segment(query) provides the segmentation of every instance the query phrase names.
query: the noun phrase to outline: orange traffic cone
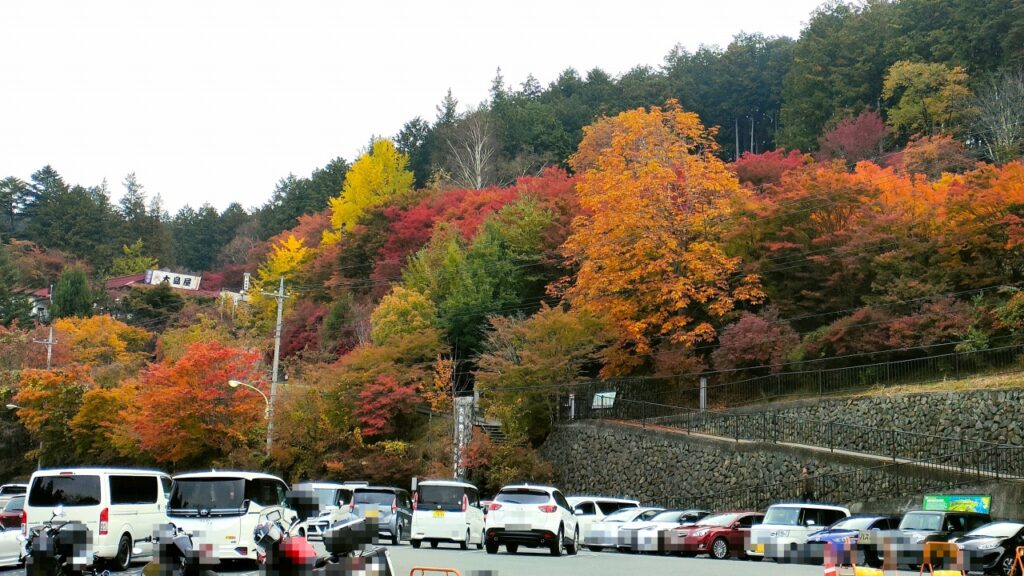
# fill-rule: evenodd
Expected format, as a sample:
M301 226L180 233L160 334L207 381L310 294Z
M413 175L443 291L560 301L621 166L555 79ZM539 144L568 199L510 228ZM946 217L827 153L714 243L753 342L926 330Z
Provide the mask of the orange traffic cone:
M829 560L826 560L824 566L824 576L837 576L838 573L837 568L835 563Z

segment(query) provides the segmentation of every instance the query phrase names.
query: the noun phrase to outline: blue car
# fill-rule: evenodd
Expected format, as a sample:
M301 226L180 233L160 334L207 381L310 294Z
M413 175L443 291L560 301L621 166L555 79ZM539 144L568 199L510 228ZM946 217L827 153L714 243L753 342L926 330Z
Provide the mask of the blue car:
M824 558L824 548L827 543L832 543L838 547L842 547L847 539L853 544L857 542L862 531L874 530L879 531L896 529L900 523L901 518L897 516L857 515L842 519L822 530L809 534L807 541L807 553L810 558L820 561ZM856 560L859 563L875 564L874 558L864 558L863 554L858 553Z

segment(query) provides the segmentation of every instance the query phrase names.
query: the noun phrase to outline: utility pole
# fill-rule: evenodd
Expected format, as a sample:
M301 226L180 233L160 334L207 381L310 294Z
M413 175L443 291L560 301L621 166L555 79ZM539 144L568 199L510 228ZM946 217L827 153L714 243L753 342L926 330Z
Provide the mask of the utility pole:
M275 336L275 344L272 373L271 391L267 411L267 434L266 443L268 456L270 454L272 439L272 433L274 404L279 374L280 347L281 343L283 308L284 301L286 297L284 289L284 278L282 275L279 280L279 289L277 293L268 293L264 292L264 294L276 298L277 302L277 318Z
M740 140L738 124L738 116L734 120L735 149L734 157L734 161L739 159L740 152Z
M751 115L751 122L750 145L750 150L752 154L755 154L756 152L754 148L754 142L755 120L754 115Z
M33 340L34 343L46 345L47 347L47 353L46 366L47 370L51 370L52 360L52 353L53 345L57 342L54 338L53 333L52 317L50 320L49 333L47 340ZM52 310L53 296L53 286L50 285L49 293L50 307L48 310L47 314L50 315Z

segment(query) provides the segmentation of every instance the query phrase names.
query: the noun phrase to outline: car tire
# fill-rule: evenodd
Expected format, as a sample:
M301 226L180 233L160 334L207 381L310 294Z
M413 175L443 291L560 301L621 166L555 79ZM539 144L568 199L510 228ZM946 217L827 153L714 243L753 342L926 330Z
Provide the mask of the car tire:
M410 540L410 542L411 546L415 549L419 549L421 546L421 542L422 541L413 539L414 540Z
M602 546L586 546L587 549L593 552L600 552L605 548Z
M485 546L487 554L498 554L499 545L497 543L487 542Z
M565 546L564 541L564 532L562 527L560 527L555 539L550 546L550 555L555 557L559 557L563 555Z
M435 540L436 541L430 541L430 545L432 549L436 549L439 545L439 542Z
M127 533L122 535L119 541L116 555L111 562L113 568L117 571L124 571L129 568L132 560L132 554L133 542L131 536Z
M471 535L470 531L467 528L467 531L465 535L465 539L464 541L460 543L460 549L463 550L468 550L469 548L470 541Z
M730 556L727 539L720 537L714 540L710 548L710 556L715 559L720 560L728 559Z
M574 531L574 536L572 541L567 545L566 550L569 555L577 555L580 547L579 543L579 539L578 526Z
M506 551L510 554L516 554L519 548L518 544L507 544L505 545Z
M396 523L396 529L393 533L391 543L394 546L398 546L402 539L402 527L401 523Z
M483 548L485 540L485 532L482 531L480 535L480 539L479 541L476 545L477 550L479 550Z
M751 556L747 555L747 560L754 562L759 562L763 561L764 557L762 556Z

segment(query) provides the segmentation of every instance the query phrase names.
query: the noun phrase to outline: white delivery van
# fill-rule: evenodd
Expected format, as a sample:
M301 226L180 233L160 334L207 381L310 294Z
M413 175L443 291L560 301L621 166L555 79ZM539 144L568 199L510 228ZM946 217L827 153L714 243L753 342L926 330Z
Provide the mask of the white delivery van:
M413 513L410 542L414 548L419 548L422 542L429 542L432 548L436 548L441 542L458 543L463 550L474 544L481 550L484 542L484 513L480 505L478 489L474 485L459 481L435 480L418 481L413 498Z
M755 558L764 557L783 562L798 560L801 547L806 543L808 536L850 515L849 509L839 506L811 503L779 503L769 507L761 523L752 527L750 535L750 548L746 551L747 555Z
M35 472L31 477L23 511L23 532L50 519L56 506L63 506L65 520L83 522L92 533L96 559L108 561L117 570L126 570L133 558L134 541L153 535L155 526L166 522L166 506L171 480L166 473L150 470L102 468L45 469ZM152 556L152 544L139 542L138 547L144 556Z
M256 560L257 555L253 539L254 528L265 521L267 514L279 512L286 526L297 514L286 507L287 484L278 477L262 473L225 471L183 474L175 476L167 510L168 522L192 534L193 544L202 554L222 560Z

